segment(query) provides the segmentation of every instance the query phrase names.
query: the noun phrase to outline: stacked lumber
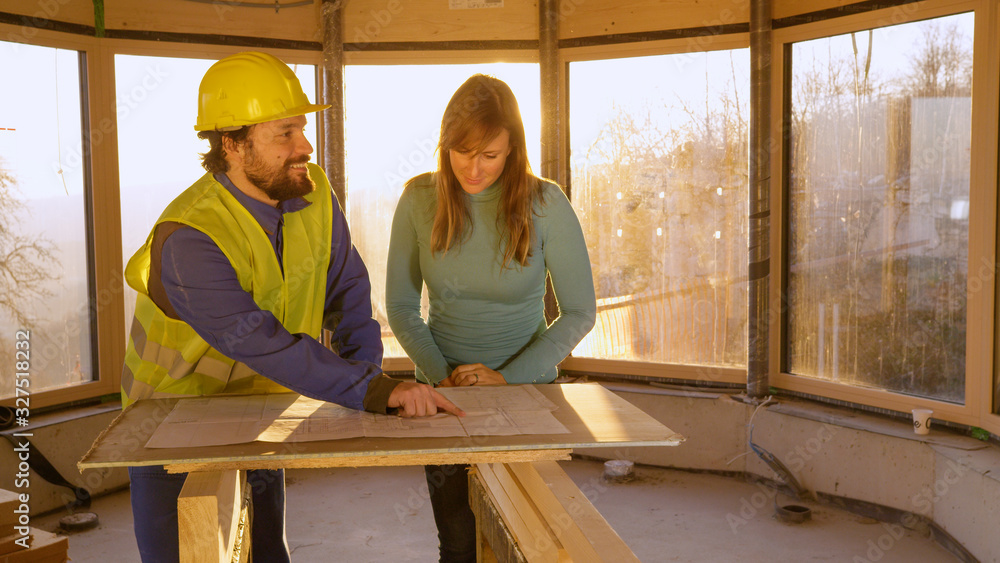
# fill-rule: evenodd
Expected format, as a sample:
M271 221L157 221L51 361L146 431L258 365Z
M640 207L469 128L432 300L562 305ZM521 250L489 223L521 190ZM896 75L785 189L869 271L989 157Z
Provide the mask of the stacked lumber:
M499 516L505 528L502 533L486 532L479 520L489 520L490 516L484 511L475 498L470 498L477 517L477 531L489 541L504 544L509 538L515 545L491 545L482 547L492 553L502 554L501 560L536 562L639 562L634 554L564 471L553 461L542 462L477 464L470 478L474 481L469 491L484 489L489 503ZM513 547L517 555L510 555Z
M241 470L192 472L188 474L178 499L178 518L179 536L184 539L180 543L179 563L242 563L250 560L249 551L249 510L251 489L246 482L246 472Z
M16 493L0 489L0 563L65 563L68 559L68 538L27 526L22 526L19 520L20 514L26 514L26 505Z

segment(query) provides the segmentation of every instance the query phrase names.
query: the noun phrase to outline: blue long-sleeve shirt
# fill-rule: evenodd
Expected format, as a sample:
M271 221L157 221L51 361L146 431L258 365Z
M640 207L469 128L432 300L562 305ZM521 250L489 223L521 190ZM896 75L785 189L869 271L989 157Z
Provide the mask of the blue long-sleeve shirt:
M179 225L163 230L159 280L150 279L150 286L159 281L170 306L157 302L161 309L187 323L214 348L231 358L244 363L262 375L300 394L354 408L384 413L390 392L398 382L381 375L382 345L379 325L372 317L370 287L367 269L352 243L345 216L335 204L323 326L332 332L333 352L308 335L289 333L271 313L260 308L241 286L229 261L209 236L191 227ZM295 213L310 204L301 197L283 202L276 208L248 196L235 187L223 173L214 176L253 215L268 236L278 259L282 264L282 226L285 213ZM151 288L151 296L159 294Z
M431 252L431 236L437 202L434 174L424 174L412 180L399 199L392 224L387 267L386 302L389 323L404 350L415 362L417 379L437 383L448 377L457 365L481 363L499 372L508 383L548 383L556 378L558 365L595 325L596 303L592 272L582 228L568 199L555 184L541 182L542 197L534 203L535 238L528 264L502 268L500 250L505 242L496 222L503 188L499 182L476 194L465 194L472 224L467 238L446 252ZM547 274L551 279L560 315L549 326L545 322L543 301ZM420 317L421 287L426 285L430 304L427 322Z

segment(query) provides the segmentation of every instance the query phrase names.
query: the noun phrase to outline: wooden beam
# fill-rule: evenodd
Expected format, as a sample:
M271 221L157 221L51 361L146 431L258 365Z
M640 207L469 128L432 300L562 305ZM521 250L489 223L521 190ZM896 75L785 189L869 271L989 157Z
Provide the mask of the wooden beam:
M568 557L557 542L523 493L517 486L503 464L480 464L476 467L490 497L513 536L520 550L528 562L558 562L567 561Z
M546 460L570 460L571 449L552 449L550 450L510 450L499 452L447 452L405 455L388 455L341 457L307 458L271 462L261 467L266 469L293 468L370 467L425 465L441 465L471 463L520 462ZM166 469L168 473L179 473L216 470L238 469L246 466L246 462L237 458L231 461L178 463L167 462Z
M530 525L533 532L532 544L523 545L522 549L529 553L542 553L548 561L549 553L554 553L556 562L568 562L573 561L566 548L559 539L555 532L548 524L543 517L534 498L522 485L505 462L492 465L500 483L508 493L509 497L515 501L515 508Z
M19 547L13 552L0 556L0 562L5 563L65 563L68 559L68 539L69 538L31 527L29 536L31 540L29 549L24 549Z
M515 538L497 508L496 503L486 486L477 465L472 467L469 472L469 502L476 520L477 548L477 561L484 563L493 563L500 561L507 563L526 563L526 559L518 547Z
M607 522L582 492L556 462L512 463L507 466L566 550L573 561L580 562L602 561L619 563L636 562L640 561L627 545Z
M18 514L14 511L18 509L19 503L19 497L16 492L0 489L0 537L2 537L14 534L14 528L17 524L18 520Z
M248 542L241 542L240 532L248 533L241 524L241 516L244 512L244 491L246 487L245 471L230 470L226 471L198 472L189 474L178 499L178 519L181 563L227 563L234 560L241 560L246 549L236 549L240 547L249 546Z

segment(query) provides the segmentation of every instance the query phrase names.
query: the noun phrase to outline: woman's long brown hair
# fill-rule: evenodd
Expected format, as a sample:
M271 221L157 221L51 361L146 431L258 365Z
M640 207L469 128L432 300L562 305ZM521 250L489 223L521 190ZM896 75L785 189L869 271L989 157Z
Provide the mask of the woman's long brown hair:
M483 149L504 130L509 131L510 151L499 179L501 187L501 201L497 222L503 252L501 266L506 268L513 259L523 266L531 256L534 236L533 207L536 198L541 198L540 180L531 173L527 158L524 128L517 101L508 85L495 77L478 74L469 78L455 93L447 105L442 121L436 179L437 204L431 237L432 252L446 252L454 245L459 245L471 231L471 216L463 189L451 165L449 151L458 148L477 152Z

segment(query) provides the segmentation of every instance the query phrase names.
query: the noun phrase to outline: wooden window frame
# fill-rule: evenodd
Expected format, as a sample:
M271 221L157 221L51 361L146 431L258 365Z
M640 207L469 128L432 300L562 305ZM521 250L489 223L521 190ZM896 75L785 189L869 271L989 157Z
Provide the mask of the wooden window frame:
M770 323L769 375L771 385L790 391L902 412L918 407L934 408L935 417L1000 433L1000 417L992 412L998 345L995 271L997 244L997 124L1000 119L1000 74L989 70L1000 68L1000 7L988 0L931 0L773 30L772 66L783 69L785 44L968 11L975 12L972 156L969 247L970 281L977 275L974 264L994 265L992 269L977 278L978 289L969 293L965 405L958 405L795 376L782 370L785 336L780 322ZM86 95L90 134L100 131L102 140L91 144L93 226L94 284L97 351L95 381L34 394L32 408L84 401L118 393L128 327L124 314L118 168L114 59L115 54L205 58L220 57L246 49L227 46L96 38L75 34L0 23L0 37L7 41L81 51L86 57ZM567 84L568 62L741 48L749 46L749 34L737 33L645 42L566 48L559 51L560 83ZM684 379L707 383L746 384L746 370L570 357L560 367L570 371ZM433 51L345 51L345 64L439 64L493 61L538 62L537 50L487 50ZM781 185L785 164L780 149L772 157L772 262L770 300L775 313L780 314L783 264L782 241L788 227L782 207L787 187ZM773 72L770 114L772 131L783 131L784 86L782 72ZM321 65L321 52L270 48L291 62ZM402 357L385 363L386 371L411 371L413 362Z
M997 138L999 78L994 69L998 68L998 9L995 3L979 0L930 0L773 30L772 50L771 129L776 132L786 131L788 125L782 121L790 85L783 83L787 46L797 42L968 12L975 12L975 35L973 39L972 150L971 158L968 278L965 401L961 405L888 391L866 388L789 374L784 363L787 335L782 322L771 322L769 329L769 341L780 345L771 346L768 361L771 386L795 392L905 413L914 408L932 408L935 418L986 429L1000 435L1000 417L992 413L996 315L994 311L996 288L994 279L997 233ZM789 186L783 184L787 163L779 142L772 153L771 234L771 277L770 300L773 320L783 316L783 296L788 293L782 273L787 269L784 244L789 230L789 219L785 205ZM975 275L978 264L993 264L989 275Z
M559 56L561 73L560 82L568 85L569 63L591 61L704 52L749 48L749 33L739 33L720 35L708 33L685 38L669 39L636 43L571 47L560 49ZM571 355L560 364L560 368L570 373L598 373L671 380L676 379L690 381L694 384L705 386L722 385L746 385L747 373L745 368L739 368L704 365L689 365L613 359L576 357ZM564 133L568 147L569 122L568 114L563 121L566 125Z

